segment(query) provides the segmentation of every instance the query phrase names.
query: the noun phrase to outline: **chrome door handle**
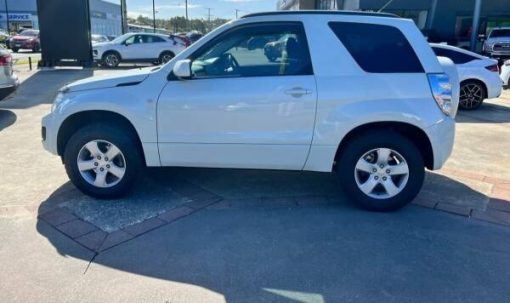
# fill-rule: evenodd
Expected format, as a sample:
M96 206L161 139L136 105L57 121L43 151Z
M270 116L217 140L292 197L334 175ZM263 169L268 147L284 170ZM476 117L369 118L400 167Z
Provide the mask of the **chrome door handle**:
M290 95L294 97L302 97L300 96L311 94L312 92L311 90L303 89L305 88L296 87L291 89L285 90L285 94Z

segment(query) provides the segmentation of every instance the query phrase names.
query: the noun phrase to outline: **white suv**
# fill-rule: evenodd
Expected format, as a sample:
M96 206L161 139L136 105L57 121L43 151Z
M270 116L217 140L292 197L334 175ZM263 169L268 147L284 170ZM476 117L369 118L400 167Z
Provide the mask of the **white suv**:
M120 36L110 42L96 43L93 44L93 54L94 60L99 62L103 65L111 68L117 66L122 62L139 62L162 63L166 63L186 48L185 42L172 36L159 34L137 33L129 33Z
M312 12L276 12L252 14L224 25L194 44L162 67L129 72L122 76L85 79L66 86L59 91L50 114L42 120L43 144L48 151L61 156L70 179L82 191L94 197L109 198L124 195L135 182L141 167L178 166L297 170L336 172L349 196L360 206L372 210L383 211L397 209L410 202L418 194L424 179L424 168L439 169L451 154L455 127L454 117L458 101L458 91L452 95L452 85L434 53L412 21L385 14L316 11ZM280 40L284 36L288 37L285 47L277 57L269 59L264 52L265 44Z

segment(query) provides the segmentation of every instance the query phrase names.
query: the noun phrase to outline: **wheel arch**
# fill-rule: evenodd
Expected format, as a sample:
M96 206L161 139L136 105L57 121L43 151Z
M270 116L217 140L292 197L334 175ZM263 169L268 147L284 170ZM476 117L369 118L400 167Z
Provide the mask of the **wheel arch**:
M164 50L162 51L161 51L158 57L158 59L162 57L163 54L168 53L169 53L174 57L176 56L175 52L174 52L170 50Z
M111 111L101 110L88 110L75 113L67 117L60 126L57 135L57 149L58 155L63 156L66 145L73 134L79 129L89 124L104 123L119 127L127 131L132 136L134 136L139 151L143 157L143 163L146 164L145 156L139 134L131 121L123 115Z
M399 122L389 121L387 122L374 122L361 125L354 128L345 135L339 144L335 156L335 163L350 141L363 134L372 130L389 130L394 131L403 135L413 142L420 151L426 167L429 169L433 169L434 165L434 157L432 144L427 134L421 129L415 125L404 122Z
M113 49L109 49L109 50L103 52L101 59L104 60L107 54L108 55L110 53L115 53L119 58L119 60L122 60L122 56L119 51Z

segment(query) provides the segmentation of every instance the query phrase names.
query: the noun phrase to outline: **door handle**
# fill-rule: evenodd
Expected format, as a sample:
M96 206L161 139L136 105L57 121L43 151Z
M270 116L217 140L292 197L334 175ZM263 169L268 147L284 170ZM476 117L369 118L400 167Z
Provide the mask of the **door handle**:
M284 94L290 95L297 98L298 97L302 97L300 96L311 94L312 92L313 91L309 90L299 87L294 87L294 88L283 91L286 93Z

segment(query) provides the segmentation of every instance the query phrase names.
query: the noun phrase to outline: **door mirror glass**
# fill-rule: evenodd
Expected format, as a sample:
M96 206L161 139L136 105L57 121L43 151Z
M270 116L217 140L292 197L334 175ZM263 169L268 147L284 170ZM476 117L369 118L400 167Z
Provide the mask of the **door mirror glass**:
M187 79L191 78L191 61L188 59L184 60L177 61L175 65L174 64L173 72L176 77L180 79Z

